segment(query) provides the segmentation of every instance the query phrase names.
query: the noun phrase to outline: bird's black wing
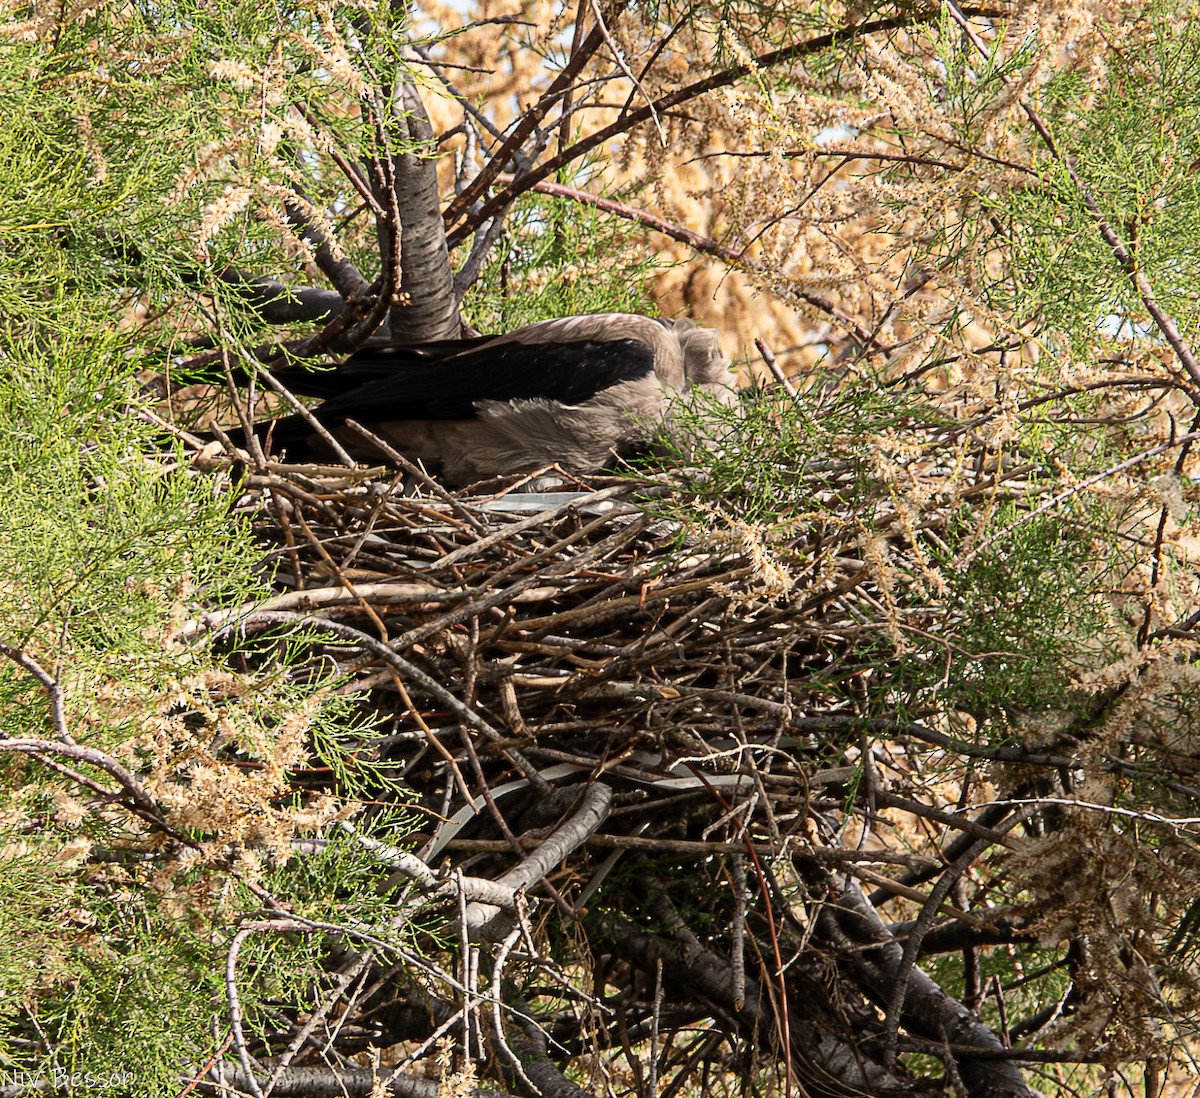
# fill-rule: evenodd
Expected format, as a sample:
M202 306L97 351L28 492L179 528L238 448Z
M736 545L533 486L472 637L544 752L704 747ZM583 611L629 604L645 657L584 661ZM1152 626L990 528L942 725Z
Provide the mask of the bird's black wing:
M581 404L616 384L645 377L653 372L653 348L636 339L530 343L506 340L485 339L409 348L386 348L359 352L330 375L326 391L327 401L316 412L325 423L350 417L367 421L411 419L459 419L474 416L476 402L543 398L571 405ZM443 350L461 346L448 355Z
M469 339L448 340L412 345L386 345L360 350L339 364L315 365L309 364L288 366L273 370L272 374L294 394L329 399L345 394L364 384L409 370L414 372L429 370L445 360L467 352L495 338L483 336Z

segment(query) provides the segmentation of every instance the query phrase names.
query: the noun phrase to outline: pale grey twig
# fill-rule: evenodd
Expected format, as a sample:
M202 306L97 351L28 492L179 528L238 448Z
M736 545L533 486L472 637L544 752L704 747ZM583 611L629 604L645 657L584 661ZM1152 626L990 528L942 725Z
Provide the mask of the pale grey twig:
M0 641L0 653L30 673L44 689L50 703L51 721L55 731L65 744L74 745L75 741L68 728L65 711L65 696L59 681L42 668L38 662L22 650Z

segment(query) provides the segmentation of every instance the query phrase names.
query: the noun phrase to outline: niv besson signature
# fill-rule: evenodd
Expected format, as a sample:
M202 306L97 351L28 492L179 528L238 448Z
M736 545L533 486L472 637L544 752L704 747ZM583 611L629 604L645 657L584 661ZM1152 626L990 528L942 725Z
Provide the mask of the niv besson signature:
M6 1090L13 1089L19 1094L23 1091L37 1092L48 1090L103 1090L125 1086L135 1078L131 1072L118 1070L93 1072L85 1071L70 1071L57 1067L45 1070L33 1071L0 1071L0 1086Z

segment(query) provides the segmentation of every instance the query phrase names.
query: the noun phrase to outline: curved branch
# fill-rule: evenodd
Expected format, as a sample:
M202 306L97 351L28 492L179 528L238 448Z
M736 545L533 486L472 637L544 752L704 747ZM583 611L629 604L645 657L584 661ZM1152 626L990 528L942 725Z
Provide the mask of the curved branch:
M172 837L183 840L183 836L168 824L158 805L145 791L135 775L110 756L98 750L73 743L27 738L0 740L0 752L12 751L37 757L59 755L92 765L106 772L116 780L139 813Z
M497 886L516 889L527 888L547 875L552 868L585 843L590 835L598 830L611 809L613 794L608 786L597 783L589 786L584 794L578 811L525 859L495 880ZM472 932L480 932L484 938L493 939L507 932L507 927L499 927L499 909L489 904L472 903L467 909L467 925Z

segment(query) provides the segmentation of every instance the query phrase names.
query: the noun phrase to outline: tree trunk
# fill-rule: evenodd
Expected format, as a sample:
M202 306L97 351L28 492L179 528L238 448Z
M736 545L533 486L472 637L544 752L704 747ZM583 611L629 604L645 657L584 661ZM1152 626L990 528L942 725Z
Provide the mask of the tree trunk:
M399 79L393 97L397 113L404 117L410 141L428 151L422 153L409 151L393 156L394 198L401 225L400 288L403 300L388 310L389 337L398 342L422 342L459 337L461 329L440 203L432 127L417 89L406 73Z

